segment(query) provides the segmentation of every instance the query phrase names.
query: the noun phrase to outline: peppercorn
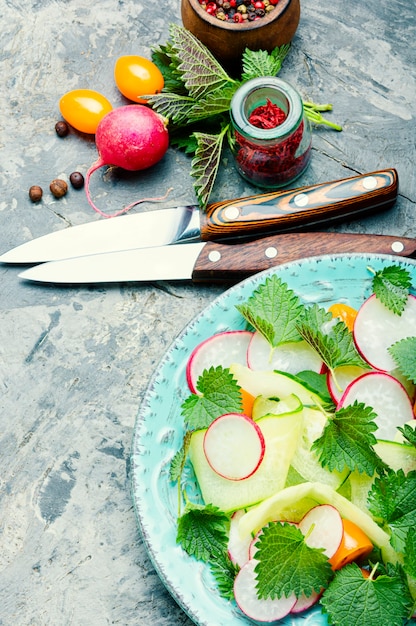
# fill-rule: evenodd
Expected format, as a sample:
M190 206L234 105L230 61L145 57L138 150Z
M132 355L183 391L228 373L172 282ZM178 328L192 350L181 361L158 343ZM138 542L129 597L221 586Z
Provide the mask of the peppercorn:
M81 172L76 171L72 173L71 172L69 179L72 186L76 189L81 189L84 185L84 177Z
M64 121L58 121L55 125L55 130L57 134L59 137L63 137L67 136L69 132L69 128L68 124Z
M60 198L64 196L67 192L68 190L68 186L67 184L64 180L60 179L54 179L50 184L50 190L52 194L53 194L55 198Z
M36 185L30 187L29 192L29 196L31 201L35 203L40 201L42 199L43 191L41 187Z

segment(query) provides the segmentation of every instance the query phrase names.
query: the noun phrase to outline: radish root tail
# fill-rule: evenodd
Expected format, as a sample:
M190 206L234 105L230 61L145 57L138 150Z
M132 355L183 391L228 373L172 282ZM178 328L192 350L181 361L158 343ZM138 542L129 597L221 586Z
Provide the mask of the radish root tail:
M107 218L111 218L119 216L127 212L135 206L144 202L159 202L165 200L173 189L171 186L167 191L162 197L144 198L133 202L117 212L110 214L104 212L96 206L90 195L89 187L91 176L94 172L104 166L109 165L98 159L95 163L94 162L86 173L85 184L85 189L87 200L91 207L101 216Z

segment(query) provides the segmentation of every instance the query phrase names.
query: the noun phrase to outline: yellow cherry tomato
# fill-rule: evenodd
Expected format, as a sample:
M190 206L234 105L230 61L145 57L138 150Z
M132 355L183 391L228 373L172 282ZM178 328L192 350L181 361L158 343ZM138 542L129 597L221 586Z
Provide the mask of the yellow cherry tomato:
M67 93L61 97L59 104L60 111L64 119L72 126L79 131L90 134L95 134L99 123L104 116L112 110L112 104L101 94L93 90L85 89L77 89Z
M343 518L343 536L339 548L329 561L333 570L337 570L349 563L365 557L369 555L373 549L373 545L365 533L355 524L349 520Z
M333 317L337 317L341 319L351 331L353 330L354 322L357 315L357 311L353 308L343 303L337 303L331 306L327 309L332 313Z
M127 98L137 103L146 104L147 100L142 98L143 95L152 95L161 91L164 85L164 79L162 74L156 65L151 61L143 57L135 55L127 55L117 59L114 70L114 76L115 82L120 92Z

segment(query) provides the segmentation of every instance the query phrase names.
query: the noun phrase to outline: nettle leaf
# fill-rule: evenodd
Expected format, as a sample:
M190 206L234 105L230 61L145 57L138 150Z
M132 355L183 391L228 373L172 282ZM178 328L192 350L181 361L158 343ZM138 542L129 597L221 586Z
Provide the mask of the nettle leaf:
M416 580L416 528L413 527L409 529L406 539L405 547L404 564L404 568L407 574Z
M391 533L391 543L394 549L399 552L404 552L406 547L406 540L408 532L414 525L416 517L416 471L410 471L406 476L402 470L395 471L389 470L380 478L376 478L368 495L369 510L377 519L384 520L384 524Z
M234 82L221 65L210 52L191 32L176 24L171 24L170 28L170 32L178 65L177 66L182 75L182 79L189 93L189 95L196 99L202 98L211 91L223 87L229 83Z
M275 599L295 593L298 598L304 593L307 597L314 591L319 591L327 585L332 576L332 569L322 549L311 548L305 542L305 538L299 529L288 523L274 522L264 527L256 543L256 559L258 563L255 569L257 581L257 593L259 598L268 598Z
M184 468L191 439L192 431L187 431L184 436L183 441L182 447L176 453L172 459L170 464L169 477L170 481L175 482L179 481L181 477Z
M272 347L276 347L282 343L300 340L300 335L297 329L297 322L305 309L298 296L277 276L273 275L257 288L247 302L236 307L246 320L265 337Z
M152 50L152 61L162 73L164 80L164 91L182 94L187 93L182 77L181 73L178 69L177 64L177 60L175 56L175 51L171 43L169 42L164 45L160 45Z
M411 275L406 269L398 266L388 266L375 273L373 280L373 290L377 298L389 309L398 315L402 314L406 305L411 285Z
M346 566L337 571L334 579L328 588L324 592L320 602L323 608L324 612L328 614L330 623L339 626L363 625L370 626L402 626L408 616L411 606L407 585L402 577L383 575L375 577L364 578L359 567L355 563Z
M416 384L416 336L412 336L401 340L392 345L388 350L396 363L399 369L404 376L415 384Z
M242 404L240 388L228 368L224 368L221 366L213 367L213 366L202 373L197 382L197 390L200 394L192 394L182 403L182 413L187 427L191 429L198 429L207 428L213 420L222 415L227 413L240 412L242 408Z
M373 433L377 430L377 426L374 421L376 415L371 408L355 401L353 405L341 409L329 418L321 436L314 441L311 449L317 452L319 460L323 467L327 467L330 471L337 470L341 472L347 467L352 471L356 470L360 473L365 473L372 477L376 470L381 468L383 464L373 447L377 441Z
M287 55L290 49L290 44L275 48L271 53L264 50L257 51L253 51L249 49L245 50L242 57L242 66L243 68L242 79L244 82L253 78L269 76L276 76L280 70L284 59Z
M161 92L161 93L145 96L149 105L159 114L166 118L171 122L177 125L187 125L189 118L189 112L196 102L191 96L174 93L169 93Z
M191 171L191 176L196 179L194 185L201 208L205 209L214 185L220 163L223 147L225 137L228 130L228 125L217 135L195 132L194 136L197 141L197 148L192 162Z
M189 503L186 508L183 514L178 520L177 541L188 554L207 563L214 556L224 553L227 547L228 539L229 517L219 509L211 505L204 506Z
M226 87L209 92L205 97L196 101L189 113L189 121L191 122L210 117L224 113L228 113L232 97L239 86L237 85L227 85Z
M240 568L232 562L229 557L227 552L223 552L222 554L218 554L213 562L211 562L211 571L216 581L219 592L222 598L232 600L234 597L234 580Z
M410 444L415 447L416 447L416 420L414 429L410 424L405 424L401 427L397 427L397 429L401 432L403 436L407 441Z
M368 365L360 356L355 346L352 334L347 327L344 322L340 321L334 324L329 324L333 318L331 313L326 311L322 308L315 304L307 308L305 314L296 326L302 338L310 344L320 356L329 369L333 372L338 367L346 365L354 366L358 366L364 369L369 369Z

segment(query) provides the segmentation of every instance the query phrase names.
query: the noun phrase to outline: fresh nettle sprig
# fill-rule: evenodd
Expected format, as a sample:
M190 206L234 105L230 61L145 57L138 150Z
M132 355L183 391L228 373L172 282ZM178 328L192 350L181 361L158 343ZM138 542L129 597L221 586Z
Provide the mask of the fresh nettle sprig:
M152 52L152 60L160 69L164 77L165 84L161 93L145 96L150 106L157 112L169 120L169 127L171 143L192 156L191 175L195 180L194 185L200 207L205 209L213 189L218 172L225 143L232 143L229 112L231 100L234 94L243 83L253 78L277 75L290 49L290 45L279 46L270 52L246 50L242 56L242 73L239 79L232 78L203 43L186 29L176 24L170 24L170 39L166 44L156 47ZM304 102L305 114L313 125L323 124L337 131L343 130L340 126L324 118L322 112L333 110L331 104L322 105L311 102Z

